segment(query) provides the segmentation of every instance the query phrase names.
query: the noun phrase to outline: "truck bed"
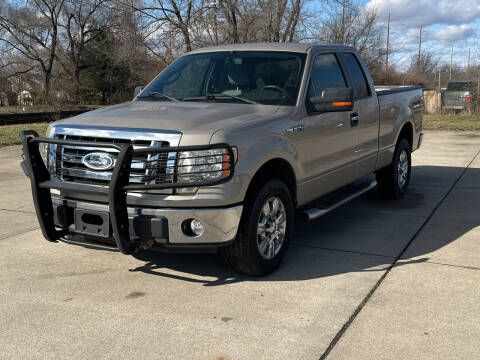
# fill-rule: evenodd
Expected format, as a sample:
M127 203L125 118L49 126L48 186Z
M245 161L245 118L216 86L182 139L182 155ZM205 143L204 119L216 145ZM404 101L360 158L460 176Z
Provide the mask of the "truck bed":
M423 101L423 92L421 87L415 86L380 86L375 88L377 94L379 106L379 151L381 152L388 148L392 149L392 144L395 144L397 131L399 126L405 119L409 119L414 127L414 133L420 132L422 125ZM412 149L415 150L416 146L416 142L412 142ZM390 161L390 155L387 162Z
M398 93L412 90L421 89L421 87L419 86L404 86L398 85L400 86L375 86L375 90L377 94L377 96L382 96L390 94Z

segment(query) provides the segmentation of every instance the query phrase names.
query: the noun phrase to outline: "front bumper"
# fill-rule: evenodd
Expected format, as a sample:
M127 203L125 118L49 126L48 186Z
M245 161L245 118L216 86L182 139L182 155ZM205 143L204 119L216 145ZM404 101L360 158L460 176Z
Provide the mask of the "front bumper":
M225 244L235 237L243 208L238 206L228 209L163 209L132 207L127 202L128 192L220 185L231 180L234 174L234 160L233 149L227 144L219 144L165 148L134 149L132 144L122 145L89 141L71 141L38 137L35 131L21 131L24 161L22 166L30 179L34 204L40 227L45 238L50 241L74 237L80 233L82 238L92 238L115 244L117 249L125 254L130 254L140 247L151 247L153 242L178 245ZM221 163L229 165L222 170L225 177L197 182L182 182L179 178L184 174L178 171L177 162L172 166L174 182L149 184L130 184L130 173L134 155L156 153L173 153L179 154L183 152L209 150L211 149L223 149L224 156ZM53 176L43 160L39 150L39 143L73 145L94 148L115 148L118 153L108 187L86 183L65 181ZM51 193L52 188L60 193L71 192L107 197L108 203L90 203L58 198ZM187 219L203 220L204 230L199 236L187 236L188 228L183 222ZM88 209L88 207L100 207L97 211Z
M441 107L445 110L463 110L469 105L445 105Z
M228 244L235 238L239 225L243 208L242 204L225 208L199 208L171 209L131 206L127 207L129 227L129 234L131 239L138 242L152 239L158 245L174 247L189 246L193 247L214 246L222 246ZM74 215L76 210L81 210L94 213L109 213L109 204L98 203L64 198L56 195L52 195L52 201L54 216L54 222L56 226L64 229L73 234L82 234L82 229L77 229ZM182 228L182 223L189 219L197 219L204 225L204 232L196 237L186 234Z

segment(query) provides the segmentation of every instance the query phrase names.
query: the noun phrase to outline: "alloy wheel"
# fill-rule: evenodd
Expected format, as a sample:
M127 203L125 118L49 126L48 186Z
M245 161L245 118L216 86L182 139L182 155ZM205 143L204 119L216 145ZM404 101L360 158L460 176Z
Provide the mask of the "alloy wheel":
M260 213L257 228L257 244L260 255L267 260L274 258L281 250L285 238L286 230L286 214L284 205L282 201L279 197L273 196L266 201Z

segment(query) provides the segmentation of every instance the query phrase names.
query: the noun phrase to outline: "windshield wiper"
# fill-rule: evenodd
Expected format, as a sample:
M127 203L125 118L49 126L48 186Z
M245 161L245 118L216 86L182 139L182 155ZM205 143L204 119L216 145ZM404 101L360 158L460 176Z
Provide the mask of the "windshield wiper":
M140 98L163 98L167 99L171 101L179 101L178 99L174 98L159 92L150 92L150 93L137 97Z
M218 99L219 100L225 99L234 100L238 102L246 103L251 104L258 104L257 102L239 97L231 95L223 94L208 94L207 96L193 97L183 99L183 101L193 101L208 100L212 100L214 101Z

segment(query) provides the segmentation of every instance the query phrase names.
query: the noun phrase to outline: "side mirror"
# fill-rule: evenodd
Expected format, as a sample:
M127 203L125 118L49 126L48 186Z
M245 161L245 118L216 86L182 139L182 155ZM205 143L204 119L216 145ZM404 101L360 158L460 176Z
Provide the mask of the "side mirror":
M144 86L137 86L136 88L135 86L134 93L134 97L136 97L144 88Z
M349 111L353 110L353 88L327 88L322 91L321 96L310 97L310 101L314 109L318 112L328 112Z

